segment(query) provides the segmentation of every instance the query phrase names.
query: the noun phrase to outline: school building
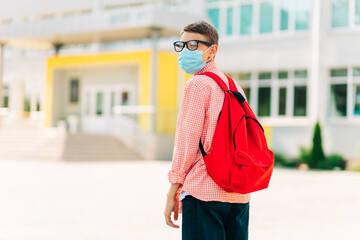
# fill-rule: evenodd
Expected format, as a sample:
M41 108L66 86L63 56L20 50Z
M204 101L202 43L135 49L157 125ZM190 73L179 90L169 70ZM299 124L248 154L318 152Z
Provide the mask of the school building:
M220 69L234 78L244 89L251 107L264 127L270 147L275 151L282 152L290 156L298 156L300 146L311 146L314 124L318 119L321 125L325 154L337 152L354 161L360 161L360 57L356 53L360 46L360 0L331 0L327 1L297 0L162 0L121 0L68 1L18 0L4 3L0 9L1 77L0 103L2 127L21 125L25 119L45 128L65 128L69 131L87 134L115 135L129 146L152 158L171 160L177 113L181 102L184 84L189 77L177 65L177 55L173 50L172 42L179 39L179 31L185 25L196 20L207 19L218 29L220 35L219 50L216 59Z

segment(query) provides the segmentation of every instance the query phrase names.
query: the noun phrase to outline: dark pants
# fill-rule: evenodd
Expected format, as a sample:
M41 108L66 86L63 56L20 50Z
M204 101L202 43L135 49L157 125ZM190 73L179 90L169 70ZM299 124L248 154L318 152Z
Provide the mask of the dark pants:
M249 203L230 203L214 201L205 202L188 195L182 201L183 205L182 222L182 240L248 240L249 211Z

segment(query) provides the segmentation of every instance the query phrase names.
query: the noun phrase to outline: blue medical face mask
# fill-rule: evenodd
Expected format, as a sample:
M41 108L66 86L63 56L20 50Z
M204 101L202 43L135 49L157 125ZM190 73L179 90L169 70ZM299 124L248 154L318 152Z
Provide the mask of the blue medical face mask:
M187 73L191 75L192 75L199 71L205 66L207 62L211 60L211 58L206 62L202 61L202 56L207 50L211 48L210 46L205 52L198 50L191 51L186 48L185 48L181 51L179 55L178 62L179 66Z

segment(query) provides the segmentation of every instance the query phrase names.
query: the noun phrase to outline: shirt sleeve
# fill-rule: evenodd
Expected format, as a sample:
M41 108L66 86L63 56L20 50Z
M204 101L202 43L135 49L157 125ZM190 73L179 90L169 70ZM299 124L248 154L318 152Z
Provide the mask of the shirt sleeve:
M200 79L195 77L194 79L189 79L185 86L184 94L182 100L177 120L175 137L171 169L168 173L168 178L170 183L178 183L183 184L188 173L195 163L197 153L199 149L199 141L203 130L206 112L210 100L211 88Z

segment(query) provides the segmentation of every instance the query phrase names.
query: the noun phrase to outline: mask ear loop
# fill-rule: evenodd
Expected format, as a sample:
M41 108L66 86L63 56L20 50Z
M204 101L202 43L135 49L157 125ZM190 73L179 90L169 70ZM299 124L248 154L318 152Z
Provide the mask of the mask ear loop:
M213 44L210 46L209 47L207 50L205 50L203 54L210 49L213 45ZM212 58L216 56L214 56L212 57L205 62L206 63L208 63L211 59Z

